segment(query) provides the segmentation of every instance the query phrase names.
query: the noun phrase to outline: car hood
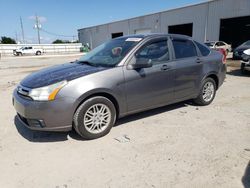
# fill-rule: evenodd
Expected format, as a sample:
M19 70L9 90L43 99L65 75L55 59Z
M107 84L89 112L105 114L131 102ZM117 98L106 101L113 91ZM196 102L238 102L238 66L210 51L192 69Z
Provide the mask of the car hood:
M239 46L233 51L243 51L247 49L250 49L250 46Z
M65 80L69 81L74 79L94 73L108 69L107 67L96 67L85 64L83 64L76 62L72 62L74 63L68 63L43 69L42 70L31 74L22 80L20 84L25 87L30 88L37 88L49 85Z

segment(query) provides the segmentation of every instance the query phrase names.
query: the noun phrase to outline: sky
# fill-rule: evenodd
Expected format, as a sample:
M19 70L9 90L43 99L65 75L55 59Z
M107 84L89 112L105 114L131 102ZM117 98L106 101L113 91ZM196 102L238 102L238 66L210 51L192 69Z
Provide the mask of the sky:
M203 0L124 0L122 1L114 0L39 0L0 0L0 37L5 36L20 40L22 40L22 34L21 30L20 17L22 18L25 41L28 43L38 43L37 32L34 28L35 22L35 15L39 16L42 31L40 33L41 39L41 43L50 43L56 39L69 40L77 39L77 29L101 24L148 14L197 3L205 1Z

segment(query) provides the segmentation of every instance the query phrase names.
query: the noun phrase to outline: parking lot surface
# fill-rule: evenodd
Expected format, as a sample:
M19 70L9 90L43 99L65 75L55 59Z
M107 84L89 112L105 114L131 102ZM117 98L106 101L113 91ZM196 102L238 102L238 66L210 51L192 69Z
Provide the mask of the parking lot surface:
M241 75L239 68L239 62L229 62L228 72L226 80L222 87L220 88L214 101L211 105L204 107L194 106L191 101L184 102L130 116L119 120L116 125L107 136L96 140L88 141L83 140L73 131L66 133L57 133L37 132L29 130L18 123L11 100L13 90L22 78L31 73L45 67L72 61L79 58L79 55L69 57L47 57L36 59L25 58L1 59L0 64L0 95L1 99L0 114L0 166L1 170L0 177L0 187L7 188L24 188L28 187L45 188L59 188L112 187L118 188L151 187L176 187L243 188L250 188L250 75Z

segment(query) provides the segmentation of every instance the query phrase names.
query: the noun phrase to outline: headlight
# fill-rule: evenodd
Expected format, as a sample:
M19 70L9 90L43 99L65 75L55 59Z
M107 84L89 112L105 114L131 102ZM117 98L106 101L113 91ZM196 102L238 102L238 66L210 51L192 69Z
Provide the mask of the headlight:
M63 81L51 85L39 88L32 89L29 93L29 95L33 100L42 101L49 101L54 100L57 94L63 86L64 87L67 83L67 81Z

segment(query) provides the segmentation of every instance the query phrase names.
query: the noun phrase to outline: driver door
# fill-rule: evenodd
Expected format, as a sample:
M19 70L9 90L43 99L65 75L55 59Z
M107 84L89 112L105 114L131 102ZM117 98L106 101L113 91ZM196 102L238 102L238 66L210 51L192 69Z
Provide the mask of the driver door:
M136 63L137 59L144 58L142 59L147 59L152 62L152 67L147 68L133 69L128 69L128 67L124 66L125 86L126 95L127 99L127 108L128 112L133 112L151 108L163 105L170 102L173 98L174 84L174 66L171 60L171 54L169 50L169 42L167 38L158 38L157 40L155 39L148 42L139 49L134 55L128 64Z

